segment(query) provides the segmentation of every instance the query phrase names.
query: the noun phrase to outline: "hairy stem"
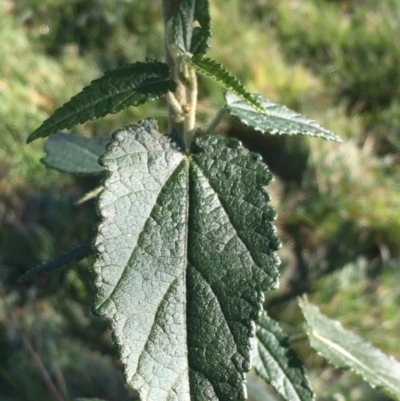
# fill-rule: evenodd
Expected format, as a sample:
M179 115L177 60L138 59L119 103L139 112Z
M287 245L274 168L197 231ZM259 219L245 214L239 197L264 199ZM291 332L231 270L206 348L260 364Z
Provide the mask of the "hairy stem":
M162 0L162 10L164 26L165 42L166 61L171 70L172 76L177 85L177 88L175 92L175 97L180 105L186 104L186 89L184 85L179 78L179 67L172 56L169 48L168 25L169 22L174 15L176 10L179 5L181 0ZM175 127L175 129L179 128L177 122L179 119L176 115L176 109L171 105L170 101L167 96L168 106L168 110L169 132L171 132Z
M212 132L218 125L221 121L224 114L225 114L226 110L223 106L222 108L220 108L212 119L204 128L201 132L201 135L206 135Z
M187 97L189 102L187 106L187 111L185 117L184 142L185 141L186 150L189 151L190 145L194 138L195 134L196 113L198 92L197 77L195 70L189 67L187 81L188 81L187 90Z

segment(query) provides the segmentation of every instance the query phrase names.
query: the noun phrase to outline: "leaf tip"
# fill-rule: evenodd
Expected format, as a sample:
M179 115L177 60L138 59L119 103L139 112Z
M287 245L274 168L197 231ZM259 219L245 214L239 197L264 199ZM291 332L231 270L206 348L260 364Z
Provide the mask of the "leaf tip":
M37 139L36 135L34 135L36 131L34 132L28 136L28 138L26 140L26 144L28 144L32 142L36 139Z

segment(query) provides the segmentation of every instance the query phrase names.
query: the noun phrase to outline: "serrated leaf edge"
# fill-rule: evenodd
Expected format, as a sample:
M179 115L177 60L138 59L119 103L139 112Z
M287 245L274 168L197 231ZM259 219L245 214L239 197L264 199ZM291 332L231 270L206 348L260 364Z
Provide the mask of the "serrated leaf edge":
M313 329L306 318L306 331L310 339L310 343L315 352L336 368L353 372L359 376L373 388L377 388L393 396L398 400L400 400L400 395L393 391L391 383L388 385L386 381L382 380L386 384L387 388L373 383L368 379L366 378L364 374L356 370L356 368L342 365L333 362L328 358L324 356L322 352L315 348L311 343L311 334L326 344L331 345L331 341L326 341L323 336L319 335L317 331ZM363 345L370 346L374 350L380 353L384 357L388 358L393 361L399 363L390 355L386 354L372 344L372 342L364 338L358 336ZM331 319L323 314L316 305L310 305L317 309L325 318L329 319L332 323L345 331L349 331L356 336L352 331L344 328L338 320ZM350 355L350 360L356 361L359 366L366 366L361 363L358 363L358 359L353 357L349 352L341 352L342 348L333 345L333 349L338 349L341 354L346 356ZM310 308L309 302L299 298L299 304L301 309ZM374 370L371 370L368 366L367 370L374 376L378 376Z
M304 131L298 130L286 131L278 129L274 129L269 132L253 122L252 120L245 117L239 117L231 113L232 109L231 105L235 105L235 102L229 102L228 98L229 92L225 94L226 103L225 108L234 119L244 124L255 131L265 134L276 135L304 135L321 138L338 142L342 142L341 138L323 127L315 121L301 114L290 109L283 105L277 104L272 102L258 94L253 93L252 95L262 101L270 103L270 107L279 108L290 113L294 113L296 117L304 118L308 120L308 124L302 123L295 120L286 119L275 115L269 112L268 106L264 108L272 118L290 122L294 124L302 125L306 128ZM307 125L309 125L321 132L320 134L307 130ZM246 111L246 110L240 107L236 107L239 109ZM254 109L255 114L259 110ZM267 113L261 113L265 115Z
M77 114L97 104L96 101L87 104L77 112L70 112L67 114L63 114L62 118L56 122L52 123L49 127L44 130L43 126L65 107L71 104L80 96L106 77L110 76L116 71L125 69L129 66L151 64L151 63L136 62L136 63L126 65L107 72L103 76L92 81L77 94L73 96L70 100L66 102L52 113L36 130L29 135L26 142L29 143L37 139L46 137L54 134L57 132L52 132L54 126L57 126L60 122L69 118L75 114ZM74 123L65 125L57 129L57 131L61 129L68 129L78 124L82 124L88 121L95 120L110 114L115 114L131 106L127 106L116 110L117 106L113 108L113 109L102 114L87 118L83 118L77 119ZM135 87L135 89L141 89L149 85L154 85L154 84L167 81L165 79L161 79L157 81L152 81L150 84L145 81L154 77L149 76L143 80L144 84ZM164 93L155 95L151 95L146 99L141 101L136 105L140 105L148 101L153 101L158 99L167 93L167 91ZM111 94L102 98L103 101L116 96L115 94ZM120 95L126 92L131 92L132 88L124 90L122 90L117 94ZM173 91L174 81L170 80L169 82L171 87L168 89ZM153 62L152 64L157 64L161 65L165 63L157 62ZM126 102L130 96L123 101ZM50 131L51 133L45 133Z
M253 107L262 114L268 114L267 110L263 106L245 87L241 82L218 62L210 58L200 55L189 56L186 53L183 57L184 61L198 72L212 79L237 96L245 102ZM200 62L204 62L211 67L215 67L220 75L218 76L212 73L201 65Z

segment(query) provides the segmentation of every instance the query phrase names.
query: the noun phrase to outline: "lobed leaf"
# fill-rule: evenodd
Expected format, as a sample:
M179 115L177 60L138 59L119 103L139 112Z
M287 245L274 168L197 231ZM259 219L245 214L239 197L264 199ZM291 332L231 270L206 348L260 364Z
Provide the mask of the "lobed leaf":
M257 322L256 339L255 346L252 351L253 365L258 374L280 394L284 400L299 401L309 401L315 399L303 365L301 361L290 347L288 337L279 326L277 322L268 317L265 311Z
M231 115L236 119L247 126L255 130L265 134L293 135L298 134L308 135L341 142L340 138L330 131L322 127L316 122L281 105L273 103L259 95L253 93L253 97L259 102L268 113L261 113L256 109L233 94L228 92L226 95L226 108Z
M111 141L111 137L84 137L62 132L60 132L50 137L44 147L46 156L40 160L48 167L64 172L75 174L100 174L105 170L100 166L98 162L99 157L105 152L106 145Z
M131 106L137 106L146 102L158 99L169 91L175 91L176 85L170 78L170 72L168 67L165 63L157 62L138 62L133 64L127 64L105 73L104 76L94 81L61 107L37 129L28 137L27 143L41 137L46 137L66 128L70 128L81 123L121 111Z
M307 332L309 336L312 347L331 363L337 367L352 370L363 377L371 386L380 388L396 399L400 401L400 363L373 346L371 343L363 339L352 332L343 328L338 321L331 320L322 314L316 306L302 300L299 303L307 323Z
M263 291L276 287L278 278L276 251L280 244L272 224L275 214L265 187L273 178L259 156L248 151L236 140L215 136L198 139L193 145L191 155L184 154L172 138L158 134L154 120L145 120L141 124L118 131L101 160L108 174L98 206L102 218L95 241L97 256L94 266L96 292L94 311L109 320L119 349L128 385L140 391L141 401L237 401L246 399L245 374L250 368L250 339L255 333L254 321L262 310Z
M181 52L195 54L203 55L209 50L211 34L211 19L209 9L209 4L208 0L181 0L180 3L172 20L172 33L174 42L178 47ZM196 27L193 26L196 21L200 25Z
M263 106L255 96L248 92L244 86L240 83L238 79L229 72L219 63L212 59L201 56L197 56L189 57L185 56L184 59L190 66L200 73L209 77L220 84L226 89L234 93L246 103L254 107L260 113L264 113L266 112Z

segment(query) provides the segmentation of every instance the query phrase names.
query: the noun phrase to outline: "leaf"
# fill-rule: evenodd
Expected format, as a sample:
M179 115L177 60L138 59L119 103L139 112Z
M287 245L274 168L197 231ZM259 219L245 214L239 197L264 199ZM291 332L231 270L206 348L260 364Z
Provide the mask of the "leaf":
M259 375L269 384L282 396L284 400L299 401L307 401L315 399L308 380L302 363L293 350L289 347L289 339L276 322L270 318L269 318L265 311L257 322L256 339L255 346L252 351L253 365Z
M46 166L60 171L75 174L100 174L105 170L98 164L98 159L105 151L106 145L111 141L111 137L91 137L93 138L79 136L62 132L60 132L50 137L44 147L47 156L41 160Z
M300 299L299 303L303 313L307 321L307 332L309 336L312 347L331 363L340 368L353 370L364 378L371 386L380 388L388 393L397 400L400 400L400 363L373 346L371 343L363 339L352 332L343 328L338 321L331 320L322 314L316 306Z
M252 370L246 376L246 382L248 394L248 399L252 401L279 401L276 395L272 394L273 390L267 387L262 379Z
M78 124L126 109L130 106L137 106L146 102L158 99L169 91L174 91L176 87L175 83L171 80L168 66L164 63L158 62L139 63L127 64L108 72L102 77L94 81L60 108L27 138L28 143L40 137L46 137L66 128L70 128Z
M255 130L265 134L277 134L281 135L285 134L290 135L300 134L324 138L325 139L341 142L340 138L314 121L283 106L275 104L257 94L253 94L253 97L263 106L267 113L261 113L250 105L231 93L226 93L226 108L233 117L247 126Z
M209 4L208 0L181 0L180 3L172 20L172 31L174 42L183 53L189 53L202 55L209 51L211 34L211 19L209 11ZM195 21L201 26L194 27Z
M97 398L79 398L75 399L75 401L105 401L105 400Z
M96 313L109 319L124 367L127 385L140 391L142 401L212 401L244 400L246 396L244 381L246 371L250 369L250 337L255 335L254 323L262 309L263 291L277 286L277 250L280 244L271 221L276 217L265 188L273 177L257 155L248 151L236 140L215 136L198 139L192 146L192 154L184 154L172 138L158 134L154 120L145 120L138 126L129 126L117 132L102 161L108 175L98 206L102 219L95 242L97 257L94 266L96 293L94 307Z
M19 278L17 282L22 282L27 280L33 277L53 270L64 266L74 261L78 261L82 260L87 257L93 252L92 247L92 242L93 238L88 238L76 247L65 252L44 263L34 267L30 269Z
M251 105L262 114L266 112L262 104L257 99L257 98L247 91L245 87L240 83L238 79L229 72L220 64L212 59L201 56L194 56L192 57L184 57L184 60L193 68L200 73L209 77L220 84L226 89L234 93L246 103Z

